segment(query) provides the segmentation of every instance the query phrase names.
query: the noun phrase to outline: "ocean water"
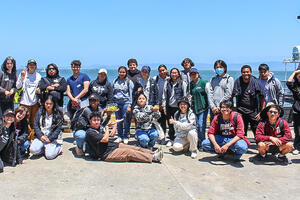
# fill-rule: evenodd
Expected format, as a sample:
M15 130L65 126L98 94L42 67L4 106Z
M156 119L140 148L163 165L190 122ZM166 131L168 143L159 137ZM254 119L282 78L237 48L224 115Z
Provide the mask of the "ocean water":
M284 80L288 79L289 77L292 73L292 71L288 71L286 74L286 79L285 76L285 72L284 70L282 71L273 71L273 72L277 78L281 81L286 92L289 92L287 88L285 87ZM90 78L90 80L94 80L97 78L98 72L99 69L81 69L81 73L86 73ZM215 72L212 70L199 70L200 76L205 80L210 81L211 77L215 76ZM116 68L115 70L110 69L106 71L108 71L108 79L111 83L118 76L118 72ZM72 76L72 70L70 69L61 69L59 70L60 76L65 77L66 81L68 77ZM240 75L241 77L241 72L239 71L228 71L228 74L234 78L235 79L237 79ZM158 70L151 70L150 76L152 77L158 74ZM46 76L46 72L43 70L38 70L42 77ZM258 71L254 71L252 74L257 77L258 77ZM65 105L68 102L68 98L66 96L64 101ZM18 76L21 71L22 70L17 70L18 74Z

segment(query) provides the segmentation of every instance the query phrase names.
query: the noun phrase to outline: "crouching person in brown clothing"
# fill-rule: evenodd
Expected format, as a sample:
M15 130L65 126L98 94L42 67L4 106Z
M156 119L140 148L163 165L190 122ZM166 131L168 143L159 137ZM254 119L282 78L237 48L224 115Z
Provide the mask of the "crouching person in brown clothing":
M89 122L91 127L86 131L86 139L88 144L93 151L97 158L105 161L112 162L126 162L130 161L151 163L153 161L160 162L163 157L163 153L159 148L157 151L153 152L150 150L134 146L127 145L113 142L109 140L109 136L113 137L115 135L118 121L114 122L108 124L104 127L101 126L101 117L99 113L93 112L90 116ZM110 132L109 127L113 127Z
M261 117L263 121L259 123L258 128L257 126L256 134L255 138L258 145L258 149L259 153L250 161L264 161L267 153L278 154L277 158L280 163L285 164L289 164L293 163L286 157L286 154L292 151L293 147L292 140L292 135L288 123L284 120L280 118L283 114L283 111L281 107L270 102L267 107L261 112Z

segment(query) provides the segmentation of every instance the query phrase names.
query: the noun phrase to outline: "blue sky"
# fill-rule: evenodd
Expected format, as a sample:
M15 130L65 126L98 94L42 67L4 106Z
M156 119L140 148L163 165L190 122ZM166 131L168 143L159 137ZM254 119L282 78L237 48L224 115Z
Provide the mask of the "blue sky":
M68 67L73 59L80 59L84 66L90 66L95 64L117 66L126 64L128 58L137 58L140 64L158 63L173 64L178 64L186 57L190 57L194 62L211 64L218 59L222 59L229 63L243 63L279 61L291 57L293 47L300 44L300 20L295 19L300 13L300 0L285 1L277 0L256 0L234 1L212 0L208 1L194 0L179 1L173 0L166 0L136 1L132 0L122 1L91 1L87 0L53 1L38 1L34 0L14 1L2 1L0 16L1 23L0 52L1 60L10 55L16 58L18 65L25 65L29 57L37 60L39 67L44 67L52 61L62 67Z

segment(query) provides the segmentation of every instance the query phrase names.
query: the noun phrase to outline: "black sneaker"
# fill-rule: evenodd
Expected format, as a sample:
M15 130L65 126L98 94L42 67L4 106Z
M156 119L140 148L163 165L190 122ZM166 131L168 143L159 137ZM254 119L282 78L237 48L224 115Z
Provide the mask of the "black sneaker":
M292 161L285 156L278 156L277 158L278 162L284 164L285 165L292 164Z
M3 171L4 165L0 157L0 173L4 172Z
M259 154L256 155L256 156L249 158L249 161L252 162L258 161L261 162L265 161L265 157L264 157Z

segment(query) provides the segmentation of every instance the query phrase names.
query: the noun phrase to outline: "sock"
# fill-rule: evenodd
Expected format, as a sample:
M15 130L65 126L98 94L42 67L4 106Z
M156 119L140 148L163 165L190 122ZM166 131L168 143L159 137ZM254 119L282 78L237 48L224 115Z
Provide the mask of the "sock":
M260 156L264 157L262 158L265 158L266 154L264 154Z
M279 157L283 157L286 156L281 154L281 153L277 156Z

